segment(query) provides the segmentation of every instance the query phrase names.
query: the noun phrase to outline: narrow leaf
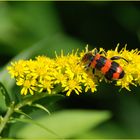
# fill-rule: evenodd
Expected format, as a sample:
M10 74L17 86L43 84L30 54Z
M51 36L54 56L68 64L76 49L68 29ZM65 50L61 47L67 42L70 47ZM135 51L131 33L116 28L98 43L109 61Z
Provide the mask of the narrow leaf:
M32 104L29 106L32 106L43 110L49 114L50 115L51 114L49 110L47 108L40 104Z
M6 107L7 106L9 106L11 101L10 102L10 97L4 85L0 82L0 91L2 94L5 100Z
M15 112L23 115L29 118L30 119L32 119L29 115L24 112L20 110L15 110Z

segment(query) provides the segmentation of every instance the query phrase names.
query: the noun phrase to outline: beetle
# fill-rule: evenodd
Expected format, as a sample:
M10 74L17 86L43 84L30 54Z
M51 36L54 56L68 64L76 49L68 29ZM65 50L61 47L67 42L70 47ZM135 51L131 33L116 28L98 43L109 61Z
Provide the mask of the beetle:
M82 62L84 63L86 68L87 68L91 67L93 70L93 74L95 71L95 69L99 70L104 75L107 80L115 80L122 79L124 77L125 73L123 69L120 65L120 64L112 60L117 60L122 59L126 61L127 63L128 61L126 59L120 56L114 56L109 59L102 55L103 52L106 56L106 52L105 51L101 51L100 54L96 48L95 48L93 52L91 51L87 52L82 58Z

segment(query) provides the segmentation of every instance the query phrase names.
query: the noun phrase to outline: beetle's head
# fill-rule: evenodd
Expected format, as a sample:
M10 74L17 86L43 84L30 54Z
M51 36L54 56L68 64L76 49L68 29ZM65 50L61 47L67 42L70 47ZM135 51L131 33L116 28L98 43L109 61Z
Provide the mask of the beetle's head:
M94 58L94 54L93 56L92 52L89 52L85 54L82 58L82 63L87 64L91 62Z

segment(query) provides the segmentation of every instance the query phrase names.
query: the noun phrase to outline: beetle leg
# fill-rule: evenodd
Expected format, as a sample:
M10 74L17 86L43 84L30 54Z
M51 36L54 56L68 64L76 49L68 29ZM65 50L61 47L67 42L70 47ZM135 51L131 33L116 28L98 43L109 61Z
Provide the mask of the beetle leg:
M122 59L126 61L127 62L129 61L124 58L120 56L114 56L109 59L114 60Z
M95 69L93 67L92 72L94 75L95 73Z
M85 70L88 70L89 66L90 68L91 63L87 64L84 66Z

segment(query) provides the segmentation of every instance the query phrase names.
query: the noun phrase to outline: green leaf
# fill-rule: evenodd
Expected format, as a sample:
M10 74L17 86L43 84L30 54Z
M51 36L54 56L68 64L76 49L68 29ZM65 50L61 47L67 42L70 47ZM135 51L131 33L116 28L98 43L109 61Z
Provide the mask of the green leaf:
M38 115L38 116L35 121L36 122L43 125L43 126L48 128L52 130L64 138L73 138L81 134L85 133L92 128L94 128L97 126L110 118L110 113L106 111L79 110L67 110L69 111L64 111L58 112L49 116L43 115L36 112L37 113L33 115L35 116ZM42 130L43 129L39 129L39 127L31 125L32 124L23 125L20 123L18 123L11 127L10 133L10 137L21 138L59 138L47 132ZM17 133L14 132L17 131ZM17 130L18 127L18 132Z
M28 119L19 118L15 118L16 121L19 121L25 123L29 123L37 126L41 128L47 132L48 132L55 136L59 137L59 135L58 135L53 131L41 124L36 122L36 121Z
M3 119L2 115L1 117L0 115L0 125Z
M2 96L5 101L5 105L8 107L9 106L11 101L8 93L4 85L0 82L0 92ZM3 103L4 103L4 102L3 101Z
M30 119L32 119L30 116L21 110L15 110L15 112L23 115L29 118Z
M49 114L50 116L50 112L47 108L40 104L33 104L29 105L43 110Z

